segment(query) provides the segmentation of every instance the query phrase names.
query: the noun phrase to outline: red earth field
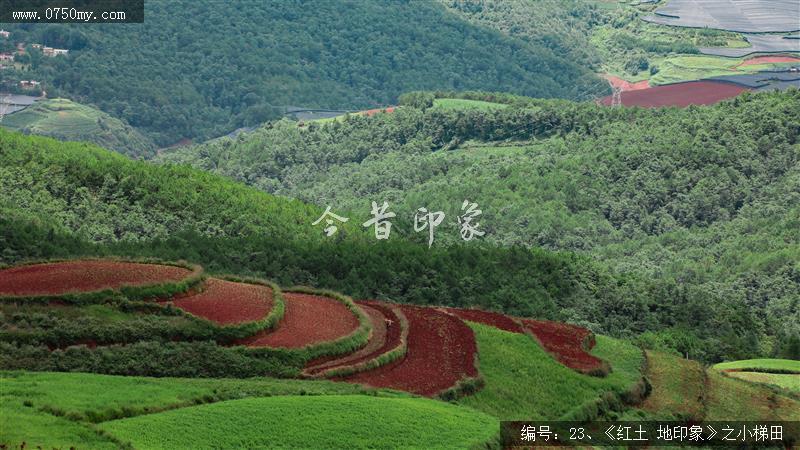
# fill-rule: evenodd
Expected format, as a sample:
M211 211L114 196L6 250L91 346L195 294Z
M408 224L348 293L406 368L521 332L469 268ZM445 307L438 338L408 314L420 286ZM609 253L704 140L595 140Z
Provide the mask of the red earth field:
M395 107L386 107L388 108L373 109L362 111L360 112L363 114L369 116L371 116L375 114L385 112L387 113L391 113L395 111Z
M243 344L253 347L269 347L298 348L317 343L334 340L345 336L356 330L359 325L356 315L342 303L332 298L300 293L284 292L285 308L284 316L275 330L266 330L258 333L252 337L242 341Z
M691 105L704 105L713 104L728 98L735 97L748 89L735 84L715 81L693 81L652 87L647 89L623 92L621 94L621 103L625 106L658 107L672 106L683 107ZM602 105L611 105L613 99L609 96L599 100Z
M350 366L371 360L397 347L400 343L401 329L400 320L391 308L373 303L358 302L359 305L369 317L372 325L372 335L367 345L357 351L345 356L324 357L312 361L307 364L306 372L313 375L338 367Z
M646 89L650 87L648 80L644 80L637 82L632 83L619 77L612 75L607 74L603 76L613 87L619 87L622 92L629 91L637 90Z
M761 64L774 63L789 63L800 62L800 58L786 55L774 55L770 56L760 56L748 59L743 62L736 67L738 67Z
M433 396L442 391L453 386L464 377L478 377L478 371L474 364L477 351L477 347L473 332L463 321L456 317L434 308L418 307L406 305L396 305L407 318L409 323L408 350L405 358L367 372L360 373L344 378L345 381L365 384L376 387L392 388L427 396Z
M0 271L0 296L20 296L59 295L69 293L86 292L119 288L123 286L146 285L181 281L193 273L187 269L173 266L104 260L78 260L61 262L19 266Z
M231 324L261 320L268 314L272 307L273 302L272 289L267 286L234 282L211 278L206 281L204 290L196 295L179 298L173 301L174 305L192 314L220 324Z
M581 372L588 373L593 371L602 370L605 362L587 352L594 346L594 341L591 337L591 332L584 328L563 323L525 319L521 320L527 330L533 334L545 350L552 355L561 363L570 368Z
M475 322L495 327L502 330L521 334L525 332L519 322L509 316L499 313L473 309L449 308L440 308L446 312L455 315L464 320Z

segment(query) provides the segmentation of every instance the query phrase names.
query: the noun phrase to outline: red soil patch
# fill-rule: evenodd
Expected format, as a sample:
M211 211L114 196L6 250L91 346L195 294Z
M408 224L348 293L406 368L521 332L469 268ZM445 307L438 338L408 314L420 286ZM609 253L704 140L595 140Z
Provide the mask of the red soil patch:
M360 113L368 116L371 116L378 113L391 113L395 111L395 107L388 107L387 108L375 109L365 110Z
M781 55L774 55L772 56L760 56L754 57L744 61L736 66L739 67L753 65L772 63L789 63L800 62L800 58L791 56Z
M406 316L409 322L408 351L404 358L373 370L352 375L344 378L345 381L365 384L376 387L392 388L427 396L433 396L441 391L451 387L464 377L478 377L478 371L474 365L477 352L477 345L472 331L461 319L433 308L418 307L406 305L396 305Z
M621 103L625 106L659 107L672 106L685 107L691 105L704 105L713 104L728 98L734 97L749 89L735 84L715 81L692 81L694 82L678 83L653 87L646 89L625 92L621 92ZM599 100L602 105L611 105L613 99L609 96Z
M609 74L602 75L612 86L616 88L620 88L622 92L646 89L650 88L649 80L644 80L637 82L630 82L619 77L614 76Z
M285 292L283 296L285 301L285 312L283 318L274 331L268 330L261 331L252 337L242 341L243 344L253 347L270 347L299 348L309 345L326 341L331 341L345 336L356 330L359 325L358 319L355 314L342 303L332 298L300 293Z
M440 308L444 311L455 315L464 320L475 322L495 327L502 330L521 334L525 332L519 322L509 316L499 313L473 309L449 308Z
M366 346L357 351L345 356L327 356L319 358L308 363L306 367L309 374L316 374L331 368L354 364L371 359L381 354L387 350L381 351L386 346L388 331L389 327L396 328L399 342L399 322L389 319L380 309L371 307L361 303L359 305L368 316L372 325L372 334Z
M9 296L60 295L70 293L97 291L107 289L116 289L124 286L145 285L181 281L193 273L187 269L173 266L114 261L92 260L78 260L53 263L27 265L0 270L0 295Z
M584 328L569 324L529 319L522 319L523 324L536 338L545 350L555 357L560 363L572 369L585 373L602 370L605 364L602 360L587 352L595 345L590 331Z
M220 324L231 324L261 320L270 312L273 302L272 290L269 286L234 282L211 278L206 281L205 289L196 295L179 298L173 301L174 305L192 314Z

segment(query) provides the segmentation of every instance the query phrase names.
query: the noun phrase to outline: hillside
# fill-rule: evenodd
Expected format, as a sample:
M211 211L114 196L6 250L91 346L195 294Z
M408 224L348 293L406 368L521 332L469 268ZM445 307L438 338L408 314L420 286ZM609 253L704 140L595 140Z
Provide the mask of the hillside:
M535 96L576 98L608 91L588 69L543 45L513 38L467 22L435 2L322 2L311 7L300 1L255 2L251 0L228 2L223 15L216 7L217 2L207 1L146 2L146 20L142 26L99 25L90 27L41 25L8 27L17 40L72 49L65 58L42 58L32 51L30 72L5 71L6 77L34 77L47 85L49 93L96 105L102 110L131 124L163 147L185 138L203 140L223 135L242 126L258 124L278 117L290 106L342 109L369 109L393 103L401 92L418 89L494 89Z
M129 125L94 108L59 98L40 101L21 111L4 117L1 125L9 129L25 133L52 137L60 140L90 142L135 158L148 158L155 155L155 146L151 141Z
M485 240L501 246L521 245L579 252L604 262L616 272L644 276L655 280L655 290L646 295L640 289L629 294L641 300L622 326L648 330L653 317L660 315L680 333L691 329L689 340L719 332L750 336L722 351L726 344L699 347L685 342L682 351L698 352L761 351L754 343L773 335L781 342L770 350L778 354L796 331L787 325L786 317L800 317L792 299L799 287L796 278L799 244L795 227L800 204L797 195L799 90L750 95L712 107L650 111L638 109L613 110L588 104L516 99L517 106L496 110L433 107L424 111L406 106L391 114L365 118L356 116L332 125L300 129L288 121L272 124L235 140L226 139L164 155L162 161L186 163L246 182L268 192L343 209L368 212L369 201L388 201L393 211L405 211L428 205L443 209L448 217L455 217L464 198L478 203L484 213L480 220L487 233ZM728 314L738 317L715 329L705 321ZM458 233L437 234L439 246L459 241ZM411 229L410 217L397 216L398 234ZM755 329L737 328L750 320L759 324ZM655 299L670 297L672 306ZM719 355L696 355L716 359Z

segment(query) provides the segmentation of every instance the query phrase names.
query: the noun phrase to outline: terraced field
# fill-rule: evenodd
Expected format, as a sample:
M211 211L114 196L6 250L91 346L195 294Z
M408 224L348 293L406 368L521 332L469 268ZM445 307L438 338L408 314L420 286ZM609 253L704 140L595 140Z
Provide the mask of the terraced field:
M195 295L179 298L173 301L174 305L192 314L223 325L262 320L271 310L273 302L273 293L271 288L267 286L234 282L213 278L207 280L202 292Z

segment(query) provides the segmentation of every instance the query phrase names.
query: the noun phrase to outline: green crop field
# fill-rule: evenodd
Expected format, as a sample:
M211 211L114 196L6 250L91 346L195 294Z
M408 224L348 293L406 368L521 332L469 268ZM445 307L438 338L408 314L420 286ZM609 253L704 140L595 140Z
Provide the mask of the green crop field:
M777 395L767 387L728 377L715 370L708 370L707 405L706 420L800 420L800 401L787 396Z
M775 372L791 372L800 374L800 361L783 359L751 359L721 363L715 365L714 368L718 370L731 370L752 371Z
M772 385L795 392L800 393L800 374L781 374L757 372L732 372L728 374L731 377L744 380L750 382Z
M99 427L137 448L160 449L187 448L408 448L465 448L494 440L498 432L497 420L483 413L438 401L419 398L386 398L354 395L350 396L294 396L244 399L188 408L104 423Z
M478 342L480 370L486 382L486 386L476 394L462 399L460 403L491 414L503 420L556 419L568 413L573 409L598 398L604 392L610 391L619 392L626 390L638 381L643 358L640 350L633 346L614 339L598 336L598 342L593 354L610 362L614 370L608 377L600 378L580 374L558 363L528 336L504 331L481 324L470 323Z
M61 98L38 101L25 109L5 117L0 125L16 131L52 137L63 140L92 142L106 148L134 157L149 157L155 154L153 142L120 120L112 117L97 109Z
M509 106L505 104L477 100L446 98L441 98L434 100L434 106L437 107L447 109L470 109L489 110L502 109Z

